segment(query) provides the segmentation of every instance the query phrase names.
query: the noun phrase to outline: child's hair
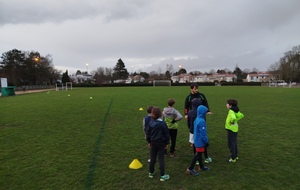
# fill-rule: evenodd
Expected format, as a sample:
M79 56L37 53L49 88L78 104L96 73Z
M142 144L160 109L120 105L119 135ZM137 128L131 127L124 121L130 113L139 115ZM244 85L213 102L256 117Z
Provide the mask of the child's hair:
M194 87L198 88L198 85L195 83L193 83L190 85L190 89L193 89Z
M153 107L152 110L151 115L152 119L156 120L157 119L162 117L162 113L160 109L161 108L155 107Z
M238 105L238 101L234 99L229 99L228 98L227 103L232 106L237 106Z
M147 113L151 113L153 108L153 106L148 106L147 109Z
M168 105L171 106L173 106L175 104L175 100L171 98L168 100Z

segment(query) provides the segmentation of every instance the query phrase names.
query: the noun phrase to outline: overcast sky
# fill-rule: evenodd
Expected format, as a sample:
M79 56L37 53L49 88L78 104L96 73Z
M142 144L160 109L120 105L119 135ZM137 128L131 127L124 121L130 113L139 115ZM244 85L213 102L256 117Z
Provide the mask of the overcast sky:
M128 71L147 72L158 71L160 67L162 72L166 72L166 65L172 65L175 71L179 70L180 65L188 71L201 71L201 72L226 68L233 71L237 64L241 70L256 68L261 71L267 71L270 65L278 61L284 54L295 46L300 45L300 0L163 0L0 0L0 55L15 48L22 51L38 51L43 56L52 55L54 67L64 72L67 68L70 75L78 70L90 72L100 67L113 68L121 57Z

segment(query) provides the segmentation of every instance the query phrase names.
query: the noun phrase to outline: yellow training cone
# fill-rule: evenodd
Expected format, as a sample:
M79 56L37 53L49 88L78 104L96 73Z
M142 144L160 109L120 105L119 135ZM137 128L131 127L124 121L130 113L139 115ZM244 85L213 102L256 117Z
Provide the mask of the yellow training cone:
M139 108L140 111L143 111L143 108Z
M130 169L138 169L142 167L143 165L140 163L138 159L134 159L129 166Z

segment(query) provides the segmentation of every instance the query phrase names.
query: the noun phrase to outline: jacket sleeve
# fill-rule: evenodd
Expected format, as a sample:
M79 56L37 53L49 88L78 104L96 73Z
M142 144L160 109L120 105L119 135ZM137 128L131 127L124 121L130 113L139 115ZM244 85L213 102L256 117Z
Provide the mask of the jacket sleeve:
M192 123L193 124L191 120L191 118L188 114L187 121L187 125L190 130L191 128Z
M146 133L146 129L145 122L145 118L143 118L143 131L145 135Z
M236 115L236 117L237 121L243 118L244 116L244 114L239 111Z
M207 107L208 108L208 112L210 112L210 110L207 99L203 93L201 93L201 97L203 98L203 105Z
M175 113L176 117L174 119L177 121L181 120L183 117L178 110L175 110Z
M185 100L184 113L186 115L187 115L190 108L189 96L191 95L188 95Z
M200 131L201 133L201 137L204 144L207 144L208 142L208 138L206 129L206 125L204 124L205 127L203 127L205 128Z
M165 139L165 144L168 145L170 140L169 131L167 125L164 123L163 131Z
M148 143L151 143L151 137L150 139L151 135L151 129L150 125L149 125L146 130L146 139Z

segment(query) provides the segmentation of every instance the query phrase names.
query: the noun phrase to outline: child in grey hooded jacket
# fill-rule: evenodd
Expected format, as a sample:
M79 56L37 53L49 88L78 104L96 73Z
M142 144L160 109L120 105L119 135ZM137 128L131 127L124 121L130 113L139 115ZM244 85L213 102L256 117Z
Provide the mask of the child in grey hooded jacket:
M171 98L168 101L168 107L165 107L162 112L164 120L166 123L168 127L169 132L171 141L170 152L170 157L174 157L175 145L176 147L177 132L178 126L179 126L177 122L183 118L179 111L174 108L175 100Z

